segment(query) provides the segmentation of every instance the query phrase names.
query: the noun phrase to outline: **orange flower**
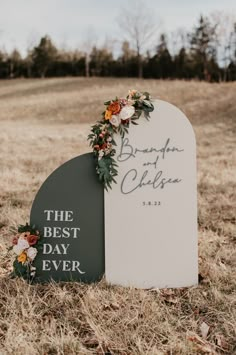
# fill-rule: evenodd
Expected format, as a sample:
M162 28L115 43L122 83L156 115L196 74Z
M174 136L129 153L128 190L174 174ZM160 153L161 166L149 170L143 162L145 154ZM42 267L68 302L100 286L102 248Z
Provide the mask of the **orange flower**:
M23 265L27 259L27 254L24 252L22 252L18 257L17 259L19 263L20 261Z
M27 240L30 246L31 246L36 244L38 240L38 236L34 235L29 235L27 238Z
M118 101L116 101L112 102L108 107L108 110L112 112L113 115L115 115L119 113L121 109L121 107Z
M106 110L105 115L105 120L110 120L112 116L112 111Z

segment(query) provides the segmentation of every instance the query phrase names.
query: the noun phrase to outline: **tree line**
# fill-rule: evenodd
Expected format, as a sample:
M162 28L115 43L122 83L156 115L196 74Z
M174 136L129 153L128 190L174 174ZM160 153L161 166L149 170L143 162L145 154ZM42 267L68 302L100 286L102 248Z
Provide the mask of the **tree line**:
M56 77L73 76L132 77L164 79L196 79L214 82L236 80L236 22L232 23L232 27L226 36L222 37L217 21L214 25L207 17L201 16L191 33L178 34L179 38L178 48L175 53L171 53L168 42L168 36L164 33L160 35L158 39L152 42L156 43L151 51L141 52L141 39L130 36L130 40L126 40L122 42L120 55L115 59L113 51L106 46L99 47L91 44L84 50L67 51L57 48L49 36L42 37L37 45L28 52L27 56L23 58L16 48L11 54L0 50L0 79L17 78L33 78ZM138 31L134 32L137 36ZM142 27L139 32L142 33Z

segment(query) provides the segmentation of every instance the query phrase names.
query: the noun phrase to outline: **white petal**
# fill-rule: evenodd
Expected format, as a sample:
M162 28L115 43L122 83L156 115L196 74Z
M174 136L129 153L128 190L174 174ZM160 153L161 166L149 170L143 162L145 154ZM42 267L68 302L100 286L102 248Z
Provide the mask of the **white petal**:
M13 250L17 255L20 255L23 251L24 250L17 245L14 245Z
M127 105L128 106L124 106L120 112L120 118L124 120L127 119L128 119L133 116L133 115L135 112L135 108L133 106Z
M113 126L117 127L121 124L120 123L121 120L119 115L112 115L111 120L110 118L110 122Z
M24 249L25 249L29 248L29 244L27 240L21 239L20 240L19 238L17 246L18 244L19 248Z
M32 260L34 260L37 254L37 249L33 247L30 247L27 251L27 256Z

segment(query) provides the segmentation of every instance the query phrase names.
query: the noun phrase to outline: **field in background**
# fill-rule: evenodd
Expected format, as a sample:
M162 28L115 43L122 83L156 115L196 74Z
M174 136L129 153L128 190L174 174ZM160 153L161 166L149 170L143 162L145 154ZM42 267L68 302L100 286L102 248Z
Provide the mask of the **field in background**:
M236 308L235 267L235 210L236 172L235 168L236 118L236 83L216 84L197 82L90 78L0 81L0 254L0 354L141 354L232 354L236 352L235 341ZM31 286L20 280L12 280L8 277L11 267L12 256L6 252L11 242L10 228L29 220L29 211L36 192L47 176L62 163L90 149L86 140L90 125L98 119L103 109L103 101L116 96L124 96L130 87L150 91L153 97L166 100L176 105L186 113L194 127L197 141L199 230L199 264L201 279L199 286L187 289L151 290L140 290L108 286L103 279L99 284L89 285L67 283Z

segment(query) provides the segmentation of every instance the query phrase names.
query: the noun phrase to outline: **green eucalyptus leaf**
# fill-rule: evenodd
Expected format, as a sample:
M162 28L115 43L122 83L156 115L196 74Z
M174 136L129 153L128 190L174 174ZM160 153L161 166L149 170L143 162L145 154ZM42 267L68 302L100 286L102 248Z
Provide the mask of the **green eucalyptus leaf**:
M119 133L122 138L128 133L129 126L130 122L135 125L139 125L136 121L141 118L142 112L148 121L150 117L149 113L153 111L154 107L150 100L150 94L147 92L137 92L132 98L134 101L133 107L135 108L135 112L128 123L121 123L117 129L108 121L104 120L105 111L102 113L103 119L102 119L92 126L91 132L88 136L89 144L93 147L96 145L102 146L106 142L108 137L112 138L111 142L112 146L111 145L112 150L106 155L99 159L99 154L98 150L94 150L94 156L96 159L96 171L99 177L99 180L104 183L104 188L107 190L111 188L111 184L116 182L114 177L118 175L117 162L112 158L116 152L112 147L117 145L113 137L115 133ZM117 97L113 100L105 101L104 103L106 106L120 99ZM99 137L100 133L104 130L104 126L107 133L104 137ZM145 100L140 100L141 95L145 95ZM129 97L127 94L127 98Z
M19 262L18 261L16 258L13 264L14 272L15 275L21 277L25 277L23 278L27 277L28 271L28 267L26 265Z

